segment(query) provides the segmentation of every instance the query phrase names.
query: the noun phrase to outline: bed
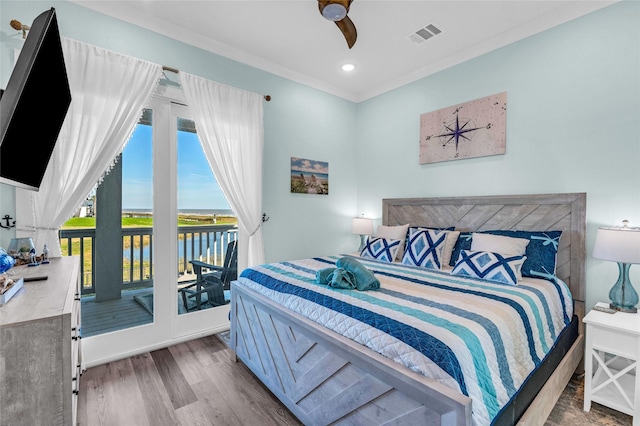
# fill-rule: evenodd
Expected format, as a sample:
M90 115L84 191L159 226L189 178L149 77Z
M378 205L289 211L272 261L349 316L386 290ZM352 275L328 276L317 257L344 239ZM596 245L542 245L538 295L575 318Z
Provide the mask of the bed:
M381 290L373 292L337 291L327 288L308 288L317 269L332 265L339 257L332 256L260 266L246 270L231 288L231 346L234 353L303 423L308 424L543 424L569 379L580 363L583 352L583 334L580 326L584 308L585 215L586 194L565 194L407 199L383 199L383 224L390 226L406 224L435 228L453 227L461 231L507 230L534 231L563 231L557 247L556 275L567 285L551 285L551 290L531 289L537 295L547 291L555 295L561 317L542 323L546 314L538 316L523 333L528 340L529 356L537 367L533 372L519 370L517 366L504 368L503 359L513 357L509 353L484 351L485 372L476 360L450 357L446 349L458 345L439 335L434 340L431 332L414 336L425 348L423 353L413 354L395 340L398 327L394 326L375 336L371 328L350 327L341 310L317 311L308 309L319 304L300 294L322 295L333 304L372 313L374 323L378 314L386 322L397 324L387 309L398 310L401 316L417 305L396 309L390 298L401 288L408 288L414 304L442 304L445 299L457 309L472 311L469 307L480 302L440 295L429 301L414 293L416 285L448 291L451 286L462 285L467 293L477 293L475 280L463 276L459 284L450 284L449 275L441 272L427 276L418 268L361 260L382 282ZM485 324L485 331L468 328L469 339L496 340ZM486 387L488 382L499 402L470 390L475 387ZM428 351L440 345L445 349L437 360L428 364ZM518 320L516 316L499 325L500 333ZM366 339L385 343L383 349L365 343ZM453 369L443 360L458 360L459 370ZM492 374L501 378L496 383L482 378ZM293 297L283 296L282 288L292 288ZM531 296L514 296L532 305ZM492 295L496 288L479 283ZM504 396L502 387L516 387ZM467 378L475 374L480 385ZM412 324L410 330L421 330L420 325ZM546 304L536 310L547 312ZM293 277L308 284L294 283ZM437 372L428 378L424 372ZM530 284L515 287L534 288ZM533 342L534 334L542 340ZM540 279L548 284L556 281ZM531 308L516 308L517 312ZM459 306L447 299L456 300Z

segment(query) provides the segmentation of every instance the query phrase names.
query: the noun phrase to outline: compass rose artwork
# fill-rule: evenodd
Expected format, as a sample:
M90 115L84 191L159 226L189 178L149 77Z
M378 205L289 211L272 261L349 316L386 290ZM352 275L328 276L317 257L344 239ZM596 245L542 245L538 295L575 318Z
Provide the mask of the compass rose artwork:
M462 159L505 154L506 150L506 122L507 92L497 94L420 115L420 164L424 164Z

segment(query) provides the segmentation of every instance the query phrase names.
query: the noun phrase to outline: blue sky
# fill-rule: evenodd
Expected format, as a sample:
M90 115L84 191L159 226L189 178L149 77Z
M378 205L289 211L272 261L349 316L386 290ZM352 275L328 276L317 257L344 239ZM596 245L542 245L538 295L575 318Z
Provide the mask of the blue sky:
M313 173L317 174L328 175L328 162L319 161L300 158L295 157L291 157L291 170L292 174L299 172Z
M178 136L178 209L231 209L211 171L196 134L179 131ZM123 197L122 201L123 209L147 209L151 210L153 201L152 190L152 131L151 126L138 124L130 140L123 151L122 161Z

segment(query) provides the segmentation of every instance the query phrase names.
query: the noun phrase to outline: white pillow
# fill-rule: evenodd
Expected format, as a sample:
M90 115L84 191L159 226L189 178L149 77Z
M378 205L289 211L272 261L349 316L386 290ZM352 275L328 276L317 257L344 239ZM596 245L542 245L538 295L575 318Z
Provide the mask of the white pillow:
M401 261L403 257L405 249L405 243L407 232L408 232L409 224L405 224L407 225L391 226L379 225L376 233L376 237L394 240L401 240L398 251L396 255L396 260Z
M447 236L445 242L445 244L442 255L442 263L443 267L449 266L452 255L453 250L460 234L460 231L447 231Z
M529 243L528 239L517 238L481 233L473 233L472 238L471 251L478 252L490 252L513 256L521 256L525 254L526 248Z

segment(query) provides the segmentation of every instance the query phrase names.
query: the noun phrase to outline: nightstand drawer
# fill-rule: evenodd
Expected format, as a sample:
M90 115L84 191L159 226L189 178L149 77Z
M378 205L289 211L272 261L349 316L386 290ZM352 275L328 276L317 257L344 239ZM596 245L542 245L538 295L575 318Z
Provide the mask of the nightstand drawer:
M599 350L604 350L609 353L622 356L628 359L636 360L637 347L638 343L636 335L619 332L613 333L609 328L603 328L593 325L589 325L587 328L587 334L592 333L593 348Z

